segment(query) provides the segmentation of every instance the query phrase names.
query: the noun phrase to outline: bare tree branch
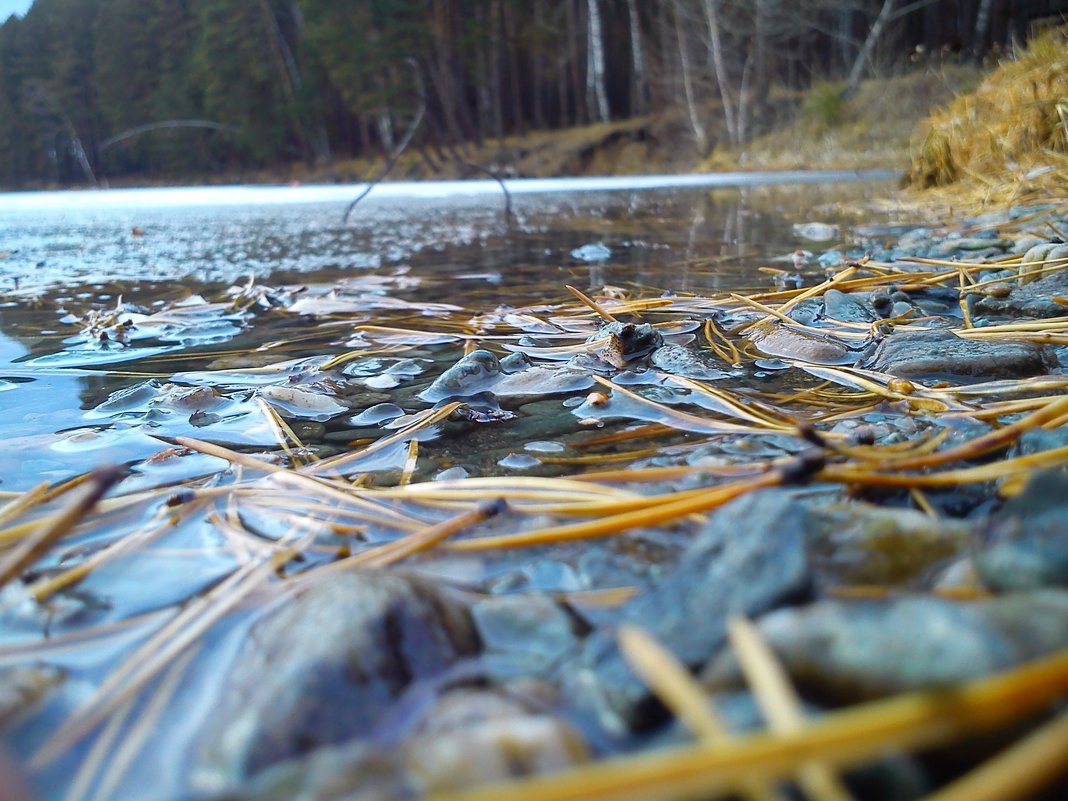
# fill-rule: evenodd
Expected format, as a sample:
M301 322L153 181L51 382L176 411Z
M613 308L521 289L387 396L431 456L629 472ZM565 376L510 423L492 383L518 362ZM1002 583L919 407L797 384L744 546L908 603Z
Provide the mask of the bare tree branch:
M100 142L98 150L102 154L111 147L121 142L145 133L161 129L184 128L197 128L217 130L234 130L233 126L231 126L208 120L186 119L176 119L144 124L123 131Z
M346 224L354 208L363 199L385 178L395 165L397 160L407 148L425 116L428 104L426 88L417 62L411 56L404 60L412 68L415 78L419 100L419 105L410 125L401 140L391 152L382 170L348 206L342 218L342 224Z

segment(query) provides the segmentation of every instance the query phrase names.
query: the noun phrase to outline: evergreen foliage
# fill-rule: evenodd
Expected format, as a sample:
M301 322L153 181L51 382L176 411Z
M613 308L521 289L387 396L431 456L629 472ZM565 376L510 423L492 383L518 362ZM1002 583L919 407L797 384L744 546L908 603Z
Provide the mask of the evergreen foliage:
M460 144L540 128L565 128L601 118L621 119L646 112L676 122L673 130L707 148L727 136L721 116L736 139L757 133L771 84L795 88L846 74L883 0L539 0L37 0L25 16L0 23L0 187L86 183L121 177L161 180L259 168L275 169L296 162L322 164L332 158L389 153L423 102L429 110L414 143L428 161L445 159ZM963 53L974 53L968 33L977 25L968 12L979 0L960 0L956 23L911 5L886 28L871 64L889 68L919 43L934 53L945 42L964 40ZM989 29L1016 32L1050 3L1036 2L1001 8Z

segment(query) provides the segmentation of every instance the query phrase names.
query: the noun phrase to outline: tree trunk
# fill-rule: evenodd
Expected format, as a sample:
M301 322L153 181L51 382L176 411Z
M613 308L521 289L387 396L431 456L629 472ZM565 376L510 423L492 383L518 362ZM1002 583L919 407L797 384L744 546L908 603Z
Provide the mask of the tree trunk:
M703 0L703 7L709 36L708 43L713 69L720 95L724 118L724 122L728 137L732 144L737 145L741 143L738 127L733 96L729 84L729 79L726 70L718 16L718 0Z
M704 127L699 118L699 112L697 108L687 40L682 24L679 6L679 0L673 0L674 25L680 57L680 65L685 98L688 116L698 153L702 157L706 155L708 146L707 134Z
M981 61L986 48L991 15L995 0L980 0L977 10L973 41L972 56L977 62Z
M516 29L515 12L506 5L503 7L504 19L505 45L508 55L512 119L512 132L522 135L525 131L525 123L523 111L524 99L521 82L520 67L520 49Z
M865 68L884 29L891 16L895 0L884 0L883 5L854 63L849 75L845 92L847 96L852 95L856 90L863 76Z
M532 47L533 88L532 103L533 124L536 129L546 129L546 123L543 102L543 91L542 82L545 75L545 61L543 51L544 11L543 0L533 0L533 21L534 31Z
M500 0L492 0L490 7L490 18L489 22L490 30L490 83L492 99L493 125L494 136L500 141L504 136L504 123L501 58L501 13Z
M571 53L570 60L572 87L572 97L574 108L574 125L581 125L588 121L587 107L583 101L584 96L579 55L580 51L579 44L575 5L576 0L565 0L567 23L567 35L568 47Z
M588 34L587 52L588 56L587 81L588 104L597 110L597 117L600 122L608 122L610 117L605 80L605 59L602 21L598 0L587 0L588 18L587 30Z
M451 142L456 143L463 141L463 136L456 115L457 102L454 87L450 44L452 40L448 0L433 0L433 24L432 28L435 53L436 69L429 70L440 102L446 126Z
M632 69L631 94L631 115L644 115L647 111L647 103L648 83L642 47L640 25L636 0L627 0Z

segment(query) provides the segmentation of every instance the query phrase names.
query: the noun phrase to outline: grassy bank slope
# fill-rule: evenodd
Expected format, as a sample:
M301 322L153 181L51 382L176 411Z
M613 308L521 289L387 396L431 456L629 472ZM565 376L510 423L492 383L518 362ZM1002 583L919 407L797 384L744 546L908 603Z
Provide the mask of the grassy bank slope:
M919 189L939 188L944 195L963 201L1004 204L1068 198L1068 28L1059 28L1037 38L1013 60L1006 60L986 77L974 92L962 95L946 108L933 114L921 127L907 180L910 186Z
M453 151L408 149L392 169L388 179L485 177L474 164L505 176L539 177L577 175L615 175L746 169L752 170L827 167L887 167L905 170L910 162L910 138L922 119L978 84L982 73L975 67L951 64L924 68L894 78L865 81L850 99L843 96L844 83L820 83L801 95L778 92L769 100L772 116L761 123L768 132L736 149L721 145L703 160L697 151L683 111L556 131L541 131L463 146ZM313 171L298 167L287 178L305 181L360 181L375 177L381 169L381 159L341 161ZM720 137L718 105L708 105L700 110L713 141ZM270 176L253 176L253 180L270 180Z
M794 101L794 110L786 114L786 120L769 132L738 148L718 147L704 163L704 169L722 169L738 166L756 169L781 169L823 167L884 167L906 169L910 160L910 140L918 124L935 109L952 101L956 95L974 88L980 80L981 71L972 65L944 64L921 69L897 77L864 81L852 97L844 97L844 82L819 82Z

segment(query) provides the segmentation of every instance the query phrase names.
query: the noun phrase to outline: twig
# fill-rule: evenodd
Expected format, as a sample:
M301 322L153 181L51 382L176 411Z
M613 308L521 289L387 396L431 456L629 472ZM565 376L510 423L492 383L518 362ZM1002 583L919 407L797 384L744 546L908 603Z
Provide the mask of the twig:
M47 525L34 534L23 539L7 553L0 563L0 587L18 576L39 557L44 554L53 543L71 531L119 479L121 472L117 467L108 467L96 470L91 475L90 486Z
M345 210L342 220L342 224L346 224L356 205L370 193L376 185L382 181L393 168L399 158L407 148L424 118L426 113L428 103L425 85L418 65L414 58L409 57L404 60L413 69L419 100L419 105L413 118L401 141L394 147L381 171L349 205Z

